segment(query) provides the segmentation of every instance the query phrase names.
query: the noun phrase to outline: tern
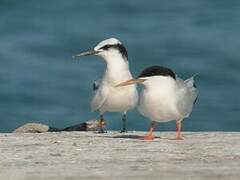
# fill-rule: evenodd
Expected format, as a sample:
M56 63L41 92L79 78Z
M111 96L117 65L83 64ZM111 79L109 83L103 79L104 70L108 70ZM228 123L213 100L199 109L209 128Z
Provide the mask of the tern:
M194 80L194 76L186 80L183 80L176 75L171 69L165 67L157 66L152 66L143 70L137 78L126 81L119 84L115 87L122 87L138 83L142 84L144 87L141 93L138 108L139 112L144 116L151 119L151 125L148 134L144 136L144 140L150 140L154 139L153 131L155 126L156 122L167 122L172 120L176 120L176 136L175 140L181 140L184 138L181 134L181 124L183 119L188 117L191 113L198 96L198 92L195 85Z
M99 125L99 132L104 132L103 127L105 123L104 116L104 112L118 112L122 113L122 128L121 132L126 132L126 116L128 111L132 109L137 105L138 99L138 93L136 87L136 85L132 85L127 87L116 88L116 85L122 82L133 78L133 77L129 69L128 55L127 51L125 47L118 39L114 38L110 38L100 42L94 49L78 54L72 57L74 58L91 55L96 55L101 57L105 62L107 64L105 72L102 78L99 82L95 82L93 85L93 89L94 93L91 103L91 107L92 111L98 110L100 114Z

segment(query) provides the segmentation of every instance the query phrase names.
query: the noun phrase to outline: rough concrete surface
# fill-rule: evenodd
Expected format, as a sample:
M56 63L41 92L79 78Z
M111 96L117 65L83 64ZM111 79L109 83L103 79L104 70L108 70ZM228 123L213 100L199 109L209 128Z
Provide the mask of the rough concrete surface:
M37 180L41 179L46 180L61 180L66 179L70 180L81 179L133 179L138 180L149 179L184 179L189 180L193 179L200 180L200 179L223 180L240 179L240 133L228 132L202 132L194 133L190 132L184 133L185 137L184 141L168 140L176 134L172 132L155 133L162 137L152 141L145 141L137 139L135 135L143 135L145 132L130 132L126 134L121 134L117 132L109 132L105 134L97 134L93 132L60 132L58 133L26 134L0 134L0 180L14 179L21 180Z

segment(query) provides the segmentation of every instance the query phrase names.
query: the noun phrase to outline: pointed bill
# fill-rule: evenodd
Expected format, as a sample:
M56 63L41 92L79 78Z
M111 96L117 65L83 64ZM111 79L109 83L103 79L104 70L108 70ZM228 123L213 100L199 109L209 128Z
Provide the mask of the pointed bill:
M145 81L144 79L133 79L126 81L116 85L115 87L119 87L126 86L138 83L141 83Z
M95 55L99 53L98 51L92 50L88 50L90 51L83 52L76 55L72 56L72 58L76 58L84 56Z

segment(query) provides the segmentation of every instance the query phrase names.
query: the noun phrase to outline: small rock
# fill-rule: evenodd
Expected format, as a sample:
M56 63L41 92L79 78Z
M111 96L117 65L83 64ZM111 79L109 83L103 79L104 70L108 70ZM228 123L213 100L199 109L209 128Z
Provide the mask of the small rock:
M22 126L21 126L12 132L15 133L39 133L48 132L49 127L46 125L38 123L28 123L26 124Z

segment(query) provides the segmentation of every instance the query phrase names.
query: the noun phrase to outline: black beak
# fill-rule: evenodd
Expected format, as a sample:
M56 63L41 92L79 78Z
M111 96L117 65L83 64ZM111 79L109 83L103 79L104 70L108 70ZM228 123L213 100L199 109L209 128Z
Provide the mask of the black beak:
M84 56L95 55L96 55L100 52L99 51L93 50L88 50L90 51L83 52L76 55L72 56L72 58L76 58Z

